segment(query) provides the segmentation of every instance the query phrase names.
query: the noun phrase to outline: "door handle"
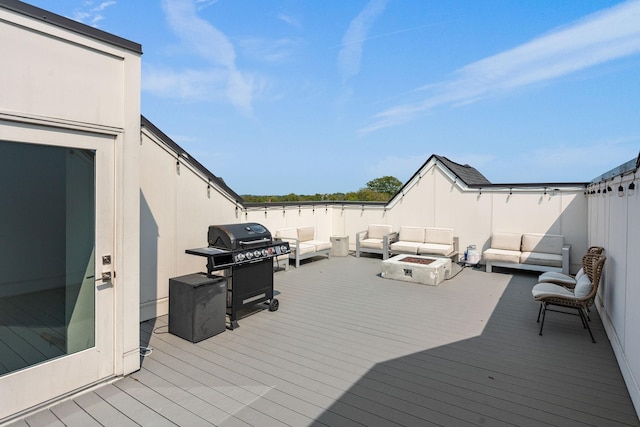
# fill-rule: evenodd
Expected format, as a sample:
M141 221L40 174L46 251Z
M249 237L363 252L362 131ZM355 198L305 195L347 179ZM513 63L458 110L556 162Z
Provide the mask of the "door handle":
M102 272L100 277L94 281L98 282L102 282L111 281L112 279L112 274L109 270L109 272Z

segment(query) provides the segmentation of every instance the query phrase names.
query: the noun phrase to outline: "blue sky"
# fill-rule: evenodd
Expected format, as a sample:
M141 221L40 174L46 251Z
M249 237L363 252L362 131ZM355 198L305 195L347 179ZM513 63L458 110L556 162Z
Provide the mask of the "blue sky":
M30 0L31 4L142 44L142 114L240 194L308 194L356 191L372 179L390 174L405 182L434 153L474 166L493 183L546 182L584 182L636 157L640 149L640 3L598 0L542 1L303 0L176 0L146 1Z

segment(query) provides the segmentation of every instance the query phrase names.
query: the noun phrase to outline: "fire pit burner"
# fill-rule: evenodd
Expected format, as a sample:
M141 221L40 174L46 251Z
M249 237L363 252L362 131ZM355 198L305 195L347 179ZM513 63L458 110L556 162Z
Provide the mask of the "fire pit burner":
M413 263L424 265L428 265L435 261L435 259L429 258L424 258L408 257L404 257L403 259L402 257L402 262Z

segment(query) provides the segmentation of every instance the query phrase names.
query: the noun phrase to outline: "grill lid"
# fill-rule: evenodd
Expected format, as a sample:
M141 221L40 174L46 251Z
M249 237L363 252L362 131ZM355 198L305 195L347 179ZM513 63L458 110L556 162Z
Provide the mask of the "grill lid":
M270 243L272 239L271 233L263 226L257 223L242 223L236 224L215 225L209 226L208 233L208 242L209 246L230 250L240 249L249 245L258 245Z

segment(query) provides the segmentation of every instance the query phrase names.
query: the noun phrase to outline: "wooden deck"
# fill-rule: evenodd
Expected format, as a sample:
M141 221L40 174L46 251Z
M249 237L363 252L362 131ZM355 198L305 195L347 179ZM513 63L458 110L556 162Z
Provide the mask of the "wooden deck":
M379 278L380 259L346 257L307 261L299 268L275 274L280 309L276 312L260 311L241 319L239 328L194 344L167 333L167 316L141 324L142 346L151 348L138 372L13 423L17 426L165 425L274 426L463 426L467 425L566 426L636 426L640 424L596 310L591 310L592 327L597 343L593 344L578 317L548 312L544 336L538 336L537 307L529 292L537 275L503 270L491 274L468 268L437 288Z

